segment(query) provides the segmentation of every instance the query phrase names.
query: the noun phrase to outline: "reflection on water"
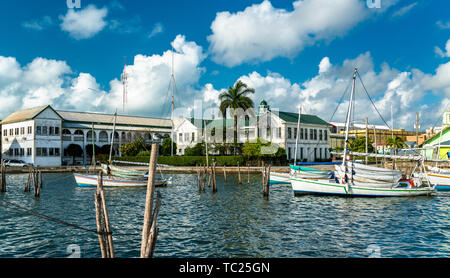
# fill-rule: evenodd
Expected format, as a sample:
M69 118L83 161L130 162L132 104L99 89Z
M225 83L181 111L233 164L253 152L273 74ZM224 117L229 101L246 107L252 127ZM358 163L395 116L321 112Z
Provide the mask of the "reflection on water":
M267 201L262 195L261 177L257 175L251 176L250 184L237 184L237 177L229 175L225 184L221 175L217 177L218 192L212 195L210 187L203 193L198 192L196 175L178 174L173 177L173 185L159 189L163 198L158 221L159 233L154 257L212 257L227 258L231 257L256 258L343 257L448 257L450 253L449 193L440 193L433 197L399 198L354 198L306 196L295 198L289 185L273 185L270 190L270 196ZM52 222L0 206L0 257L69 257L78 245L81 257L100 257L100 248L95 234ZM30 193L24 193L23 188L27 178L27 174L7 176L7 193L0 195L0 200L17 203L29 209L84 227L95 230L94 188L77 188L72 174L44 174L44 187L38 200ZM107 188L105 192L117 257L139 257L141 234L146 188Z

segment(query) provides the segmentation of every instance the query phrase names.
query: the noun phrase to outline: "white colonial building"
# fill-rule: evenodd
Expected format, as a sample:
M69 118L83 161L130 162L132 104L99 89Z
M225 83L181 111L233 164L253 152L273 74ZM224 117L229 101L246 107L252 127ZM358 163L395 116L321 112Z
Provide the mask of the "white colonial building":
M112 114L91 113L55 110L49 105L14 112L1 122L2 136L2 159L16 159L39 166L81 165L91 163L92 150L94 145L105 153L105 149L110 149L112 141L113 126L115 121L115 128L113 148L113 155L120 155L120 146L141 137L148 143L170 136L172 124L170 120L164 119L118 115L117 118ZM78 155L70 155L75 153ZM68 150L75 150L74 152Z
M297 130L299 117L298 113L285 112L281 111L272 111L265 101L263 100L259 106L256 115L248 115L238 120L238 143L255 142L259 138L267 142L271 142L274 147L280 147L286 149L286 155L288 160L294 159L297 138L297 134L299 135L297 151L297 159L300 161L314 161L330 159L330 152L329 135L331 126L325 121L314 115L305 114L301 114L300 121L300 130ZM183 155L186 149L194 146L198 143L204 141L204 126L206 123L207 142L212 144L217 143L233 143L234 133L234 119L229 119L217 118L213 120L185 119L181 121L175 127L175 141L177 144L177 155Z

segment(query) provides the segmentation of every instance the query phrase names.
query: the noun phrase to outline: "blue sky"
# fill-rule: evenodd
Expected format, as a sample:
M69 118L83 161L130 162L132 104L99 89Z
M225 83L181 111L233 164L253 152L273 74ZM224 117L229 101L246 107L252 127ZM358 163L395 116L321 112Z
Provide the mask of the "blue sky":
M0 22L0 95L4 100L0 105L0 119L15 110L50 103L58 109L109 112L121 107L121 77L125 55L129 77L127 109L122 113L161 117L168 117L168 92L173 44L175 53L175 76L177 84L176 105L192 112L195 99L203 101L203 108L216 106L218 93L241 79L257 90L253 100L257 105L264 97L272 107L295 112L300 105L308 113L316 114L329 121L354 67L358 67L365 84L384 117L389 119L391 104L395 113L396 125L411 130L417 112L421 113L422 129L431 127L441 115L450 101L450 20L450 2L442 0L431 1L379 0L380 8L369 8L367 0L347 0L335 1L319 0L213 1L197 0L193 1L81 0L81 8L68 9L66 0L14 1L1 1ZM361 118L367 116L373 124L382 122L374 110L367 109L369 104L367 99L358 102ZM342 120L346 109L341 109L333 120Z

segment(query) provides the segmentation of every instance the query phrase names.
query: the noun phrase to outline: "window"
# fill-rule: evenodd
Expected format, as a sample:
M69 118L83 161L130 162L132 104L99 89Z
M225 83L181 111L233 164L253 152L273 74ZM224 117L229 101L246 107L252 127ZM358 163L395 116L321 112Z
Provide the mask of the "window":
M31 156L32 154L32 148L27 148L27 156Z
M11 147L9 150L9 156L13 156L13 151L14 151Z
M54 155L56 156L60 156L60 148L55 148L54 151Z
M313 140L314 138L314 130L312 129L310 129L310 140Z
M317 140L317 131L318 130L314 129L314 140Z
M47 156L47 148L42 148L42 156Z
M58 136L59 136L60 131L59 133L59 127L55 127L54 130L54 134Z
M300 140L304 139L303 131L304 133L303 128L300 128L300 138L298 139L302 139Z
M178 138L181 143L183 140L183 134L181 133L179 133L179 138Z
M289 146L288 151L288 160L290 160L292 156L291 155L291 149Z
M19 135L19 128L15 128L15 135Z
M36 156L42 156L42 149L40 148L36 148Z
M328 137L327 130L324 130L324 140L327 141L328 139Z
M54 133L54 127L49 127L49 135L53 135Z
M25 127L21 127L20 130L20 134L23 135L25 134Z
M48 149L49 151L49 156L54 156L54 148L50 148Z
M20 148L20 156L22 156L22 158L25 154L24 148Z
M42 129L42 133L43 135L47 135L48 134L47 130L48 132L48 127L47 126L43 126Z
M3 130L3 136L5 136L6 137L8 133L7 130Z
M281 136L281 127L278 127L278 138L281 138L282 134Z
M319 140L322 141L322 130L319 130Z
M297 139L297 135L298 131L297 128L294 128L294 139Z
M292 128L288 127L288 139L291 139L291 129Z
M32 134L32 126L28 126L27 131L28 134Z
M37 126L36 129L36 135L41 135L42 131L41 126Z
M195 137L195 133L193 131L192 134L191 141L194 141Z
M19 150L20 149L16 148L14 150L14 156L19 156Z
M308 140L308 129L305 128L305 138L303 139Z
M13 132L15 131L12 129L11 128L9 133L11 137L12 136L15 134Z

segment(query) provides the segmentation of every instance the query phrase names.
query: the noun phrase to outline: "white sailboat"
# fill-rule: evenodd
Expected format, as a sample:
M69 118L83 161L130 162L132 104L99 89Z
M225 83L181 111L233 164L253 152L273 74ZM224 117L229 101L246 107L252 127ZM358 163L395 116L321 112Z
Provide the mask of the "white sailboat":
M410 179L401 179L401 175L399 176L397 171L393 170L367 166L361 166L361 164L355 167L356 163L347 161L347 146L349 134L349 127L355 89L356 76L358 72L355 67L349 105L347 113L345 141L342 165L337 165L336 170L338 177L336 180L324 179L307 179L295 176L291 176L291 182L294 195L315 194L351 196L374 197L400 197L429 195L435 192L435 188L429 182L418 177ZM355 181L355 176L366 178L366 181ZM425 171L423 162L423 158L419 157L422 161L421 165ZM378 182L371 181L382 176Z

